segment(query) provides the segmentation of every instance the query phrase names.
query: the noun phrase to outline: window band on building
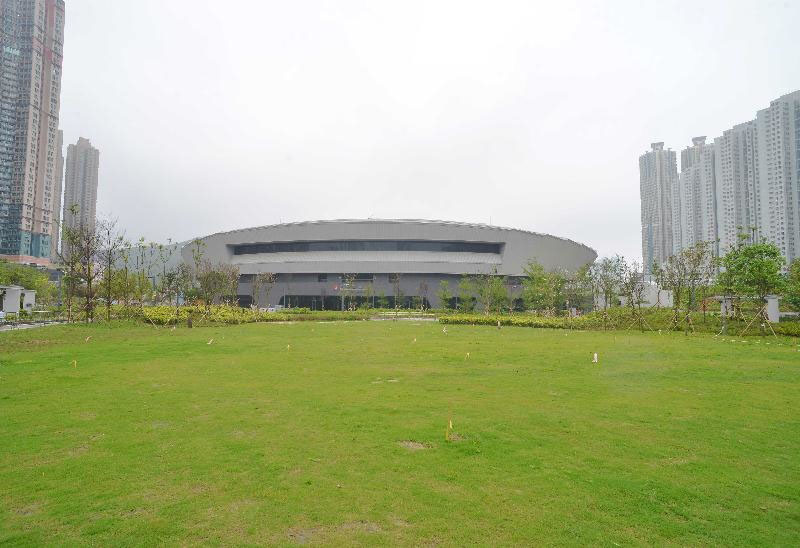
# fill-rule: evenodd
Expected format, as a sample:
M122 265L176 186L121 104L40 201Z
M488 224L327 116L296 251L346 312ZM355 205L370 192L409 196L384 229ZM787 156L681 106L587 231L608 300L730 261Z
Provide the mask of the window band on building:
M269 253L309 252L379 251L434 252L501 254L503 244L486 242L443 241L407 240L328 240L326 241L299 241L243 244L233 246L233 255L243 255Z

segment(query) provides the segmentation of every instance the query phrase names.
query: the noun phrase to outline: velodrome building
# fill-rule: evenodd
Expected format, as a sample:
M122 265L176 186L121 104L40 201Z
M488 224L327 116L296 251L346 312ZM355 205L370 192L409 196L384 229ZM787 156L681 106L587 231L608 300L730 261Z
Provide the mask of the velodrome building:
M349 298L383 300L384 304L394 307L394 294L401 294L403 307L414 301L437 307L441 305L437 296L441 281L446 280L453 295L458 294L458 284L464 275L496 273L507 277L511 294L518 294L526 263L534 259L548 269L575 270L597 258L596 252L585 245L560 237L521 230L478 224L423 220L378 220L368 219L297 222L237 230L213 234L202 238L205 259L236 265L240 270L239 300L242 305L250 304L252 278L258 273L274 273L277 279L270 291L259 298L259 305L303 306L313 309L340 309ZM186 264L192 264L192 242L182 246L181 254Z

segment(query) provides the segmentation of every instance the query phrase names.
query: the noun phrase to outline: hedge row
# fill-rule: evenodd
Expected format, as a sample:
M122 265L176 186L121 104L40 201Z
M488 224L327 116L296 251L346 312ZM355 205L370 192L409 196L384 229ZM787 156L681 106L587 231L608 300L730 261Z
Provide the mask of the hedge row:
M361 310L349 312L335 311L311 311L307 309L293 309L270 313L246 308L219 305L206 308L202 306L182 306L177 308L169 306L131 307L115 305L112 309L114 319L128 319L158 325L185 324L190 316L194 324L212 323L217 324L236 324L260 322L335 321L365 320L376 316L376 311ZM606 311L594 312L577 317L557 316L547 316L531 314L497 315L469 314L447 314L439 316L439 322L444 324L495 325L540 328L592 330L609 329L639 329L639 323L628 308L617 307ZM643 325L646 330L669 330L673 328L673 310L665 308L643 310ZM693 312L691 318L696 332L719 333L722 328L722 320L718 313ZM800 337L800 322L790 321L771 325L777 334ZM750 321L749 318L728 321L728 334L740 335ZM756 335L761 331L756 323L749 327L747 334ZM104 310L98 309L95 317L101 321L105 318ZM680 329L685 329L685 322L681 321Z
M136 307L114 307L114 318L137 320L158 325L170 325L186 323L190 315L194 324L210 323L227 324L236 324L262 322L313 321L349 321L365 319L365 315L355 312L346 312L328 311L312 312L308 310L300 311L263 312L247 308L220 305L207 308L200 306L182 306L177 308L168 306Z
M604 312L595 312L576 317L556 316L542 316L531 314L502 315L462 314L443 315L439 317L439 323L457 325L470 325L505 326L560 329L597 330L639 329L640 325L639 320L631 314L630 309L616 308ZM642 315L642 325L645 330L670 330L674 328L672 309L646 309ZM691 314L692 324L695 332L718 333L722 330L722 318L717 314L696 312ZM739 335L747 329L746 335L760 335L759 325L755 322L748 327L750 318L728 320L728 335ZM800 337L800 322L789 321L770 325L777 335ZM683 318L678 330L686 330L686 323Z
M566 319L562 317L552 317L529 315L489 315L467 314L453 314L439 317L439 322L444 324L461 325L487 325L494 326L499 325L506 326L563 329L584 329L587 327L577 324L581 318L575 318L572 324L568 326Z

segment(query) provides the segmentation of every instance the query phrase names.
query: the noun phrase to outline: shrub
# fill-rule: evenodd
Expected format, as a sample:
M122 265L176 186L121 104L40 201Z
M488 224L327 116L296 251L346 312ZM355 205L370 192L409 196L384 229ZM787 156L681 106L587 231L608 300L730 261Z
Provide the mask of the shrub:
M182 306L177 308L170 306L134 307L116 306L112 307L112 315L114 319L134 320L156 325L172 325L185 323L190 315L194 324L201 324L205 322L219 324L236 324L260 322L314 321L357 320L369 318L366 314L355 312L321 311L313 312L308 309L294 309L272 313L241 307L221 305L215 305L207 308L203 306Z
M771 324L776 334L794 337L800 337L800 322L794 321L787 322L781 322L777 324Z
M312 312L310 308L304 307L297 307L295 308L286 308L281 310L281 313L292 314L309 314Z
M478 325L497 326L498 322L503 326L559 329L599 330L605 329L628 330L639 330L639 320L632 315L630 308L616 307L607 310L594 312L577 317L559 316L542 316L531 314L505 315L455 314L439 316L439 322L444 324L463 325ZM644 330L665 331L674 329L672 309L662 308L642 310ZM700 312L695 312L690 315L694 332L719 333L722 329L722 320L718 312L708 312L705 316ZM777 335L800 337L800 322L782 322L771 325ZM728 333L732 335L742 334L753 318L729 319L728 324ZM746 334L751 335L759 335L758 325L751 324ZM682 323L678 327L679 332L686 329L687 325L681 316Z

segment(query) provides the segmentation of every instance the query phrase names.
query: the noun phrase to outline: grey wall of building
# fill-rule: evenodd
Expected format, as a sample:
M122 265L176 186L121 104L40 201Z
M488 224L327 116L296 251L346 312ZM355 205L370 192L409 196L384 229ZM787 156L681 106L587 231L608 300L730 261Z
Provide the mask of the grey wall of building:
M391 274L375 274L372 281L354 281L352 289L342 291L343 280L340 274L331 273L323 283L318 280L318 274L277 274L275 283L269 291L262 289L256 303L261 307L280 305L289 306L307 306L314 309L330 308L342 308L341 299L344 295L345 302L353 295L363 299L371 298L371 304L378 307L383 297L391 299L395 296L395 282L390 278ZM398 283L404 302L418 297L426 300L431 307L438 308L443 305L438 295L441 281L447 281L452 298L458 298L461 275L433 274L401 274ZM521 281L512 278L506 286L512 299L521 297ZM252 296L251 278L245 274L240 282L239 294L243 296ZM299 300L297 296L314 297L313 302L308 303L309 299Z
M242 278L239 295L251 294L250 277L260 273L275 273L278 280L268 295L262 295L261 306L278 304L284 295L341 296L341 273L374 274L370 290L375 294L394 295L394 285L389 275L399 274L401 291L406 296L426 297L433 306L440 306L437 294L441 280L447 280L454 295L458 292L457 284L463 275L495 273L513 278L524 276L524 266L534 258L547 269L575 270L594 261L597 255L594 250L580 243L550 235L486 225L424 220L340 220L293 223L253 228L215 234L202 238L204 260L233 264L239 267ZM500 253L409 251L322 251L265 253L234 255L234 247L243 244L331 240L408 240L491 243L500 244ZM185 262L192 265L192 242L183 246L181 253ZM356 282L354 294L363 295L369 282ZM319 281L319 274L327 274L327 280Z

